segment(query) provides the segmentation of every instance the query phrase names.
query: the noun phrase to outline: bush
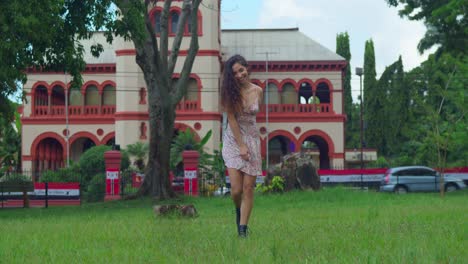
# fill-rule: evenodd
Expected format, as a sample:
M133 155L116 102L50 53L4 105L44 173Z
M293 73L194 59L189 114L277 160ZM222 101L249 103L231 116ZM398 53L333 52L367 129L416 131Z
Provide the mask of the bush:
M280 176L274 176L272 180L270 185L261 184L256 187L256 190L261 192L264 193L282 193L284 190L285 183L284 179Z
M111 150L111 147L106 145L96 146L91 148L84 153L79 160L79 164L83 178L81 183L86 184L90 181L92 176L98 173L105 173L105 168L104 153ZM124 170L128 168L130 164L129 155L121 151L122 155L121 170Z
M87 186L86 201L89 202L97 202L104 201L105 193L106 182L105 175L104 173L99 173L94 175L94 176L89 183L88 188Z
M80 168L78 164L73 164L71 167L67 168L62 168L56 171L47 171L43 172L39 180L41 182L81 182L81 177Z
M19 184L24 183L28 183L32 182L32 179L29 177L25 175L16 173L12 173L12 174L5 175L0 178L0 182L9 183L13 183L11 184L17 183Z

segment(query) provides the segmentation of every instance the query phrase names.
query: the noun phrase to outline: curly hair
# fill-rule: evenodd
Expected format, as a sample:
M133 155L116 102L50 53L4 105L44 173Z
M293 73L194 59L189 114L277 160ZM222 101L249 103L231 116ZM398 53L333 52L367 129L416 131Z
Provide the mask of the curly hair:
M221 93L221 104L224 109L229 112L237 113L242 111L243 104L241 92L241 88L235 79L232 68L235 63L238 63L244 67L248 68L248 64L244 57L240 55L234 55L227 60L224 64L223 72L222 76Z

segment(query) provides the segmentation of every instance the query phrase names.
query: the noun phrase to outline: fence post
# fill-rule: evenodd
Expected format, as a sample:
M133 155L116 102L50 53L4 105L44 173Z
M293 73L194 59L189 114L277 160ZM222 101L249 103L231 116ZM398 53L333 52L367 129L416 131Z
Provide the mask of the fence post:
M45 182L45 208L48 208L48 182Z

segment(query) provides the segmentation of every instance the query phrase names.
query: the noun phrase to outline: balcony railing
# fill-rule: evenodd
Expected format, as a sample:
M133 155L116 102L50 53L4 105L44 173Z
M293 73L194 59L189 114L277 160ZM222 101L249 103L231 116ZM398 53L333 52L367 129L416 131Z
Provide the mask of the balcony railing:
M182 101L184 102L180 102L176 107L176 111L195 111L200 110L198 101Z
M114 115L116 111L116 105L107 105L103 106L68 106L68 116L94 115L106 115L104 116ZM65 116L65 106L49 106L35 106L33 112L35 116L50 116L61 117Z
M329 104L270 104L268 105L269 113L329 113L331 110L331 105ZM266 112L266 105L262 105L260 110L262 111L260 112Z

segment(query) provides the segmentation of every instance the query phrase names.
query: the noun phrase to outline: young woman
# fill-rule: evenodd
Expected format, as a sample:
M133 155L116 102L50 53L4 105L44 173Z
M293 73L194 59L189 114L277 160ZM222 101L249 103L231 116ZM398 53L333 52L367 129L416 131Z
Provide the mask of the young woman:
M239 236L243 237L247 237L247 226L253 205L254 191L256 183L256 176L261 175L261 166L260 139L256 123L256 115L259 110L259 106L263 97L263 92L260 87L250 82L247 62L241 55L235 55L226 61L224 65L221 92L221 103L224 109L227 113L228 125L223 138L223 145L222 154L229 174L231 185L231 194L236 210L236 222Z

